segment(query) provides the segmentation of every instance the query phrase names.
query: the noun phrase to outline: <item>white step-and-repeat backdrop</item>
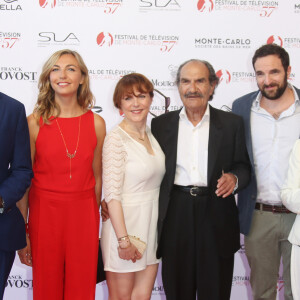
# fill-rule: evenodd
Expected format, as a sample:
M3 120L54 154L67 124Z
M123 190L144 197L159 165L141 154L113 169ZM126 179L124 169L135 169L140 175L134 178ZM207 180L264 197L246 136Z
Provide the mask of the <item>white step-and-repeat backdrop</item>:
M108 131L123 118L112 105L112 94L116 83L120 77L133 71L145 74L160 92L171 98L170 110L178 109L181 104L174 81L177 68L184 61L191 58L205 59L212 63L221 81L211 105L220 108L225 105L230 107L234 99L257 88L251 62L254 51L263 44L273 42L280 44L289 52L291 59L292 73L288 81L300 87L300 62L299 58L300 42L300 0L114 0L0 0L0 90L24 103L28 115L32 112L37 96L37 83L43 63L54 51L65 48L76 50L82 55L89 69L91 80L92 90L96 98L97 110L106 121ZM32 300L32 269L22 266L17 258L8 280L4 300ZM236 255L231 300L252 299L249 281L249 269L243 247L243 237L241 237L242 248ZM164 300L165 296L159 272L153 291L152 300ZM156 116L164 111L164 98L157 93L151 109ZM97 284L97 299L108 299L106 283ZM279 299L283 299L283 282L280 276L278 281Z

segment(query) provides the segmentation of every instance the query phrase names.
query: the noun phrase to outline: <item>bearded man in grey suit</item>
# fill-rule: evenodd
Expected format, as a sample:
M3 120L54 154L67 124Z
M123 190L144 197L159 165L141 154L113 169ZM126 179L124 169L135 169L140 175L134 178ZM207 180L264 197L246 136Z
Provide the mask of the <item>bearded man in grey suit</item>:
M282 205L280 190L286 179L290 153L295 142L300 136L300 90L288 83L288 79L291 71L289 56L285 49L275 44L268 44L257 49L253 57L252 62L255 71L257 83L259 90L243 96L233 103L232 111L243 117L244 122L247 148L252 168L250 185L238 195L241 233L245 234L245 250L251 270L250 280L254 299L276 300L277 285L281 256L283 263L283 275L285 283L284 294L286 300L292 300L290 276L290 263L291 245L288 240L288 236L294 222L295 215Z

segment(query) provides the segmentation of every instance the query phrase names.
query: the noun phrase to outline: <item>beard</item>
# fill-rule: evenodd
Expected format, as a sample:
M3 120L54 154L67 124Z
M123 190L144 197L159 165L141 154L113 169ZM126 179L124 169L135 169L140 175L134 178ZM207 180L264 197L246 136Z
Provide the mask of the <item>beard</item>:
M272 83L268 85L263 85L261 89L260 90L262 94L262 96L269 100L276 100L280 98L282 96L286 89L288 85L287 78L287 74L285 74L284 80L282 84ZM266 91L266 90L264 89L268 87L277 87L277 89L273 92Z

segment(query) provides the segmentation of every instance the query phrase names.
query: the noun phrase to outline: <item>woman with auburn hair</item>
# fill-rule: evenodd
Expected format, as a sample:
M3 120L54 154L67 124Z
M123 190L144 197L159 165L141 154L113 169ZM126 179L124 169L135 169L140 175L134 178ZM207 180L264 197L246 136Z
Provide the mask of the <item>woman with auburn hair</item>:
M39 81L39 95L33 114L28 117L34 177L29 191L19 203L19 207L24 217L26 224L29 204L29 216L27 240L27 247L19 251L20 261L25 264L33 267L33 279L34 283L33 296L34 300L51 300L55 299L74 300L91 300L95 298L96 275L98 252L99 212L102 184L102 148L105 135L105 124L103 119L91 111L94 99L89 86L88 70L81 57L77 52L69 50L61 50L54 53L45 63Z
M150 299L157 272L159 260L156 258L157 238L158 200L160 186L165 170L165 157L159 145L146 125L147 117L153 97L153 85L144 75L133 73L121 78L115 89L113 99L114 105L124 113L124 120L109 133L105 139L103 151L103 182L105 198L108 208L110 219L102 223L102 233L101 244L110 300L124 299L139 300Z

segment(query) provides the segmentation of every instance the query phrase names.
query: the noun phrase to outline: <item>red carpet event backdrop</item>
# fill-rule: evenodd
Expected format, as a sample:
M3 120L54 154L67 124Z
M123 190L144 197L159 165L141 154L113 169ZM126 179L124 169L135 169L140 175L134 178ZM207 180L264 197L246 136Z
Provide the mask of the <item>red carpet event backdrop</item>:
M123 118L113 106L112 96L115 85L120 77L131 72L137 72L145 74L162 94L156 93L151 109L156 116L165 111L164 95L171 98L169 110L175 110L182 107L174 80L178 66L187 59L194 58L208 60L214 67L221 80L211 104L217 108L228 109L237 97L257 89L254 73L251 62L254 51L263 44L274 42L284 47L290 54L292 70L289 81L300 88L300 0L116 0L0 0L0 90L24 103L28 115L32 112L38 93L37 85L42 66L48 57L57 50L67 48L78 51L83 57L89 69L92 89L96 99L96 106L94 110L104 118L109 130ZM33 286L31 269L21 265L17 257L8 280L4 300L31 300ZM250 270L245 256L242 238L240 251L236 255L231 300L252 299L249 280ZM153 291L152 300L165 299L164 291L159 270ZM97 299L107 299L107 287L105 282L97 285ZM284 281L279 277L278 283L279 299L283 299Z

